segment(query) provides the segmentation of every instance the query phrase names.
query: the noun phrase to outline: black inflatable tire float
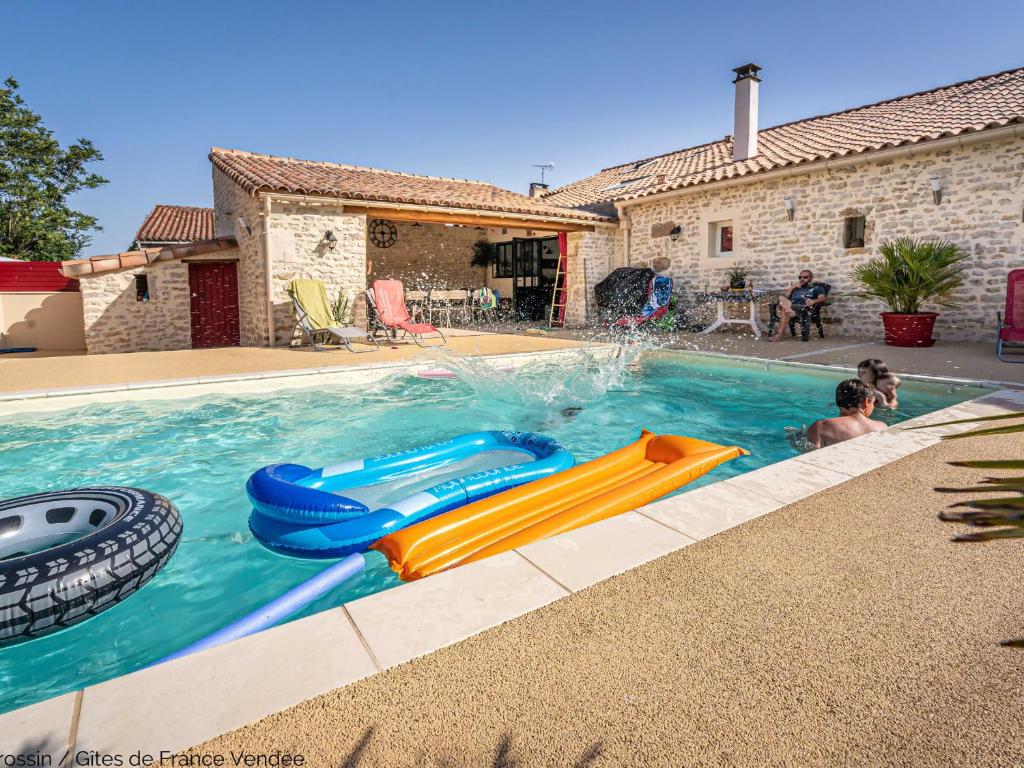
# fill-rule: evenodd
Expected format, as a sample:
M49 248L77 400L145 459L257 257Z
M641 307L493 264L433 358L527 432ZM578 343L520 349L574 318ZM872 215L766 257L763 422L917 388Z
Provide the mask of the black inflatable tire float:
M136 592L158 572L174 553L183 529L179 513L170 501L159 495L130 487L90 487L31 495L0 501L0 647L59 631L101 613Z

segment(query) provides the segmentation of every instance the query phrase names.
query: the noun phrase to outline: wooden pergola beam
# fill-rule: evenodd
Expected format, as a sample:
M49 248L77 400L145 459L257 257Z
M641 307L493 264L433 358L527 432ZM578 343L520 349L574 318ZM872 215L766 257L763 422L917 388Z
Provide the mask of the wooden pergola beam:
M392 220L452 224L501 228L529 229L546 231L591 232L596 228L590 224L547 221L483 214L469 214L438 212L423 210L405 210L398 208L370 207L353 208L353 212L365 213L368 218L380 218Z

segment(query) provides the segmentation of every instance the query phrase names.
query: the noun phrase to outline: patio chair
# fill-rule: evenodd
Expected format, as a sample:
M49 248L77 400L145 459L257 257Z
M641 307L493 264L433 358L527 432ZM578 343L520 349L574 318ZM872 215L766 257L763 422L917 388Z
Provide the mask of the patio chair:
M815 326L821 339L825 338L821 314L822 308L831 304L828 300L831 290L831 284L818 282L814 284L825 288L826 301L810 307L797 308L797 312L789 321L789 328L792 336L796 337L796 325L799 321L801 328L801 341L809 341L810 331L811 324ZM779 306L777 301L773 301L770 307L770 314L768 336L774 335L776 325L779 321Z
M404 298L404 288L402 282L397 280L375 280L371 289L367 291L368 306L371 308L375 324L374 333L382 329L396 337L398 330L403 330L403 336L410 335L418 346L439 346L439 344L423 344L424 335L434 333L441 337L441 344L447 344L447 339L436 327L428 323L412 323Z
M460 316L464 322L467 311L467 302L468 292L464 290L441 290L431 289L429 300L429 321L436 323L440 317L444 317L444 324L447 328L452 326L452 311L455 310L457 320Z
M498 291L485 287L471 291L469 311L472 322L479 322L485 320L496 323L498 319L498 309L500 298Z
M996 356L1000 361L1012 363L1024 363L1024 269L1013 269L1008 274L1004 312L997 312ZM1007 353L1021 355L1021 359L1008 359Z
M287 290L296 312L297 326L309 340L314 350L325 351L332 338L343 344L348 351L355 353L372 352L379 348L377 341L365 330L352 326L342 326L334 319L323 282L319 280L297 279L289 283ZM356 351L352 345L352 340L361 340L365 343L373 343L374 349Z
M405 295L406 305L409 311L410 317L413 322L417 322L423 319L425 315L428 302L428 292L423 290L406 290Z

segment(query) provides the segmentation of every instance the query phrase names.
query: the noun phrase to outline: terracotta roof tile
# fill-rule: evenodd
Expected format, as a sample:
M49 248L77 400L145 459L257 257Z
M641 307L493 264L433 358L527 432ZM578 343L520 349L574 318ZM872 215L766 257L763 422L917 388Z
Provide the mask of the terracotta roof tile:
M213 165L250 193L270 191L357 200L411 204L554 217L587 221L599 221L606 218L597 214L562 206L500 188L484 182L418 175L343 164L310 161L231 150L213 148L209 156Z
M84 259L69 260L61 262L61 272L67 277L81 277L106 272L143 266L159 261L167 261L219 252L232 249L237 247L237 240L233 237L221 237L192 243L146 248L106 255L99 255Z
M135 235L135 243L187 243L214 238L214 208L165 205L157 204L151 211Z
M809 118L758 131L758 156L738 163L732 160L733 142L730 138L608 168L596 174L547 193L542 200L566 206L591 208L691 186L739 177L785 167L912 144L1024 122L1024 67L828 115Z

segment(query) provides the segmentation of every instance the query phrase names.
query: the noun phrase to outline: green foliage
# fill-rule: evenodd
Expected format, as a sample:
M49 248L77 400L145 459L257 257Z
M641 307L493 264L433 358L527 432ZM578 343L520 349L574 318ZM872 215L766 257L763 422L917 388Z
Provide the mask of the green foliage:
M730 287L735 288L740 288L745 287L746 281L750 271L748 266L738 264L731 267L726 274Z
M350 300L344 291L339 291L338 298L331 304L331 309L334 320L343 325L347 325L349 321Z
M88 139L82 139L63 150L50 130L43 126L41 118L27 107L17 92L18 84L13 78L7 78L0 87L0 255L29 260L55 261L73 258L90 242L89 231L99 229L96 218L68 207L67 200L71 194L105 184L107 180L86 170L85 165L103 157Z
M981 480L977 486L961 488L935 488L941 493L995 493L999 495L993 497L975 498L953 504L949 509L939 513L939 519L945 522L965 524L979 530L954 536L953 542L985 542L999 540L1024 538L1024 476L988 477ZM949 462L951 466L975 469L1024 470L1024 460L977 460ZM1024 432L1024 421L995 427L975 429L942 438L948 440ZM970 418L920 426L913 429L969 423L1017 420L1024 419L1024 413L1016 412L994 416ZM1007 646L1024 647L1024 639L1003 642Z
M481 239L474 244L471 265L475 267L488 267L494 262L496 251L494 245L486 240Z
M947 240L929 240L904 237L882 243L879 249L881 256L855 268L853 277L866 288L856 294L861 297L880 299L895 313L912 314L919 313L924 302L932 301L942 306L955 306L947 301L947 296L962 283L962 271L967 267L962 263L969 255L963 248Z

